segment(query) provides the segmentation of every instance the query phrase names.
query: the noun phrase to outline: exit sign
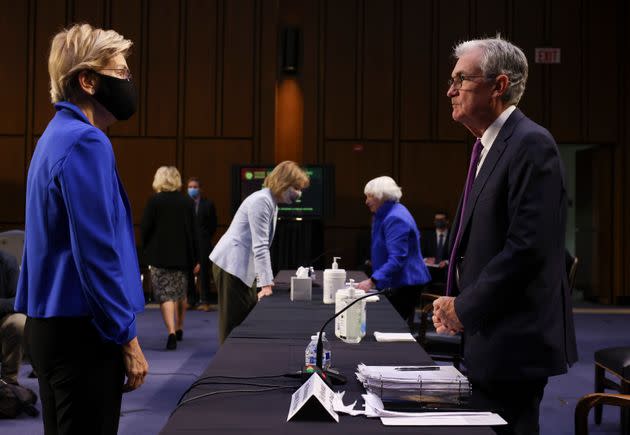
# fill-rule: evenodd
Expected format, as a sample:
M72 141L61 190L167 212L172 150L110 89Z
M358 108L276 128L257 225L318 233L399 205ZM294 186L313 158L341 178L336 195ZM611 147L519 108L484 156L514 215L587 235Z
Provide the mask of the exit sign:
M557 64L561 63L561 48L535 48L535 63L546 64Z

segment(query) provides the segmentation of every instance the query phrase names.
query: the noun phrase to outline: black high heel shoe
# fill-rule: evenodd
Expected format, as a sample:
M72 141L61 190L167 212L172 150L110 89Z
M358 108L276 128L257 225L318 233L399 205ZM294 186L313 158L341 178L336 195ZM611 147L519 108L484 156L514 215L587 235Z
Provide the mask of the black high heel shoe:
M177 329L175 333L177 341L182 341L183 339L183 330L181 329Z
M168 337L166 347L167 350L175 350L177 346L177 343L176 334L169 334Z

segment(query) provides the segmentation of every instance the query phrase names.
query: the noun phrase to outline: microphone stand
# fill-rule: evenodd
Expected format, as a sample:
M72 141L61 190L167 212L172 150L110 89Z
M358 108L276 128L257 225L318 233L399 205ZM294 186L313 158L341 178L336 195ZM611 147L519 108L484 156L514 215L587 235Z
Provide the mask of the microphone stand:
M316 350L316 365L319 370L321 370L324 375L331 380L333 384L344 384L347 382L345 377L336 371L324 370L322 366L323 364L323 333L326 326L334 319L360 301L369 297L382 294L391 295L394 289L388 288L382 290L368 293L354 300L353 301L331 317L324 323L319 332Z

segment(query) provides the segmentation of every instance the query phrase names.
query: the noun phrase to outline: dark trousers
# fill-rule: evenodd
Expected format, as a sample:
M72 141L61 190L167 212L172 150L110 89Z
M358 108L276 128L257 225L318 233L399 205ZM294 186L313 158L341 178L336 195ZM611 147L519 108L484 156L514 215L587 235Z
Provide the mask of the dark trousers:
M407 324L411 326L413 322L415 311L416 302L424 287L422 284L417 286L408 286L396 288L393 294L387 297L388 299L393 306Z
M208 258L210 251L201 255L199 260L200 268L199 274L197 276L198 283L194 280L195 277L191 270L189 276L189 280L187 294L187 300L188 304L194 306L200 303L214 303L210 288L210 272L210 262Z
M202 256L203 257L200 261L200 270L199 274L200 286L200 303L213 303L210 287L210 263L208 258L209 252L207 254Z
M37 373L42 404L45 435L76 435L95 434L108 435L117 434L125 372L121 346L111 343L103 343L89 318L77 317L29 318L26 323L25 332L30 348L32 364Z
M491 410L501 415L508 425L492 427L496 433L502 435L534 435L539 434L539 408L547 381L547 377L543 379L513 382L487 382L481 383L472 381L473 392L471 399L472 408Z
M242 322L253 308L257 302L256 281L249 287L238 278L225 271L215 264L212 267L214 281L217 288L218 296L219 320L219 337L220 343L224 342L231 331Z

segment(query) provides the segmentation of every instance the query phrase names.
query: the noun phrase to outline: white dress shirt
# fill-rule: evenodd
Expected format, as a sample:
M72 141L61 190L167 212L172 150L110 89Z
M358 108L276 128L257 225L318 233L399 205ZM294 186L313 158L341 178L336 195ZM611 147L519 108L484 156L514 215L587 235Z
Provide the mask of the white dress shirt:
M516 105L511 105L503 111L495 121L486 129L481 138L482 148L478 165L476 171L476 176L477 176L494 142L505 122L516 108Z

